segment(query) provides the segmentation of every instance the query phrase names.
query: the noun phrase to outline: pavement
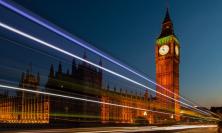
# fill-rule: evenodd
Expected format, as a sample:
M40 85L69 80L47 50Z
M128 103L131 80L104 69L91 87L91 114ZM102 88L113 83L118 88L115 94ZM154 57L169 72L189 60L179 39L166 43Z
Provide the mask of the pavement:
M215 125L175 125L173 126L158 127L156 126L136 127L104 127L86 128L77 128L59 129L48 129L30 130L12 130L10 133L125 133L129 132L134 133L147 133L145 132L152 133L217 133L217 126ZM9 133L9 132L10 131L1 131L1 133Z
M217 128L201 128L199 129L192 129L180 131L174 132L177 133L217 133Z

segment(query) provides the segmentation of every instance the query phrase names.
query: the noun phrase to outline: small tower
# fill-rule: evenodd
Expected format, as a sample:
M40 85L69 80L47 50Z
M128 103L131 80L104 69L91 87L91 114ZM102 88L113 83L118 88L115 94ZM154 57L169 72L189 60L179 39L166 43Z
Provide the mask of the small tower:
M59 80L60 79L62 78L62 67L61 62L59 62L58 71L58 76L57 74Z
M52 78L53 80L54 76L54 69L53 64L51 64L50 69L49 78Z
M146 88L144 95L144 99L147 100L148 100L148 90Z
M39 85L40 83L40 75L38 71L37 76L37 81Z

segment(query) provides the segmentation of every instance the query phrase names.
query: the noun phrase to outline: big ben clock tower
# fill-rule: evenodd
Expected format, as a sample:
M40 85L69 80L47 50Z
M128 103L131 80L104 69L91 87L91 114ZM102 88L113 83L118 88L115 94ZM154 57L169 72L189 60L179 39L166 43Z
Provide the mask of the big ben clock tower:
M156 82L163 87L157 86L157 91L174 99L179 100L179 73L180 53L180 45L178 40L175 34L174 33L173 24L170 18L168 7L166 13L163 23L162 21L162 30L160 36L157 38L155 48L156 73ZM180 106L179 102L173 100L165 97L157 93L157 100L160 106L160 108L171 113L176 114L168 117L177 121L181 120L180 119L179 115L180 111Z

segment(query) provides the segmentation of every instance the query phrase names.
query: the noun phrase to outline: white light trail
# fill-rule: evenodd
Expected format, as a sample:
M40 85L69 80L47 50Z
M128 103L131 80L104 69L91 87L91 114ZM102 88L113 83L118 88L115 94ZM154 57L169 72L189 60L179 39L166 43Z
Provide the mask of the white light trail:
M142 111L146 111L151 112L164 114L169 115L173 115L170 113L163 112L151 110L140 108L134 107L123 105L111 103L99 101L88 99L82 98L71 96L64 95L58 94L47 92L40 91L27 89L18 87L11 86L0 84L0 87L10 89L16 90L29 92L34 93L46 95L59 97L71 99L83 101L95 103L104 104L114 106L126 108L139 110Z
M10 31L18 34L24 37L34 41L38 43L39 44L43 45L60 52L66 55L70 56L79 60L87 63L93 66L103 70L114 75L118 77L126 80L137 85L145 88L153 92L155 92L161 95L162 96L166 97L180 103L185 105L199 112L201 112L206 115L207 113L209 116L209 113L198 109L193 107L193 106L186 103L185 103L173 98L159 92L140 83L129 78L111 70L103 67L87 60L69 52L64 50L49 43L31 35L19 30L1 22L0 23L0 27L1 27Z
M216 125L172 125L170 126L149 126L131 127L97 127L83 128L79 128L61 129L49 129L33 130L29 130L22 132L18 132L21 133L37 133L42 132L47 133L45 132L58 133L64 132L77 133L127 133L144 132L156 132L160 131L162 132L167 131L171 131L176 132L173 130L188 130L189 133L189 129L198 129L198 130L202 128L216 128L218 126ZM203 129L200 131L205 130Z
M214 125L174 125L170 126L165 126L161 127L155 126L151 126L135 127L118 127L102 128L85 128L73 129L71 130L77 133L91 133L90 130L93 130L93 133L110 133L110 132L114 133L118 133L122 132L127 133L144 132L155 131L165 131L182 130L186 129L207 128L215 128L218 126ZM65 131L67 130L60 130L60 132ZM79 130L81 131L78 131Z
M0 0L0 4L9 9L32 21L38 24L59 35L72 42L73 42L78 45L100 56L117 65L140 77L153 84L154 84L170 93L175 95L179 97L185 101L190 103L194 105L196 104L191 101L186 99L180 95L177 94L167 89L161 85L146 77L130 68L122 64L110 57L100 51L95 48L93 48L87 45L78 39L72 36L66 32L57 27L56 29L56 26L50 25L51 24L46 22L48 21L43 21L43 19L38 19L37 16L31 15L28 13L18 8L12 4L9 4L9 3L2 0Z
M24 45L15 41L13 41L7 38L1 37L0 38L3 39L4 39L12 43L21 47L29 49L35 52L37 52L41 54L57 60L59 60L59 59L49 54L43 52L39 50L37 50L33 48L25 46L22 46ZM184 107L185 108L190 109L190 108L182 104L180 106ZM172 103L174 102L168 99L166 99L168 102ZM0 79L0 81L3 81L10 82L12 81L7 81L3 79ZM48 76L49 75L45 76L41 75L41 77L43 77L47 78ZM209 113L215 114L213 115L219 116L217 114L210 112ZM7 67L7 69L13 69L13 70L16 68L11 68ZM42 87L41 85L40 88L44 89L43 85ZM14 82L13 84L17 83L18 82ZM18 69L14 71L19 71ZM199 106L194 106L195 108ZM0 65L0 67L4 67L2 66ZM24 71L20 70L21 71L23 72ZM67 61L66 63L68 63Z
M9 81L10 80L0 79L0 82L1 84L13 84L16 85L17 84L17 82ZM64 94L67 93L67 92L64 91L58 91L58 90L56 90L57 93L61 93ZM71 93L71 94L78 95L78 96L84 96L84 95L80 95L81 94ZM43 86L39 86L40 89L42 89L42 90L45 89ZM183 107L188 109L191 109L187 107L187 106L181 105ZM55 91L54 89L50 89L51 92ZM174 103L170 100L168 102ZM195 117L192 117L193 119L197 119ZM47 89L49 89L48 87ZM88 97L88 98L90 98ZM70 94L70 93L69 94ZM91 97L92 98L92 97ZM186 116L187 117L187 116Z
M10 84L17 85L18 82L13 81L15 82L3 79L0 78L0 83L3 84L1 83L6 84ZM57 94L58 93L66 94L65 93L67 94L67 92L63 91L59 90L61 91L56 90ZM45 89L44 86L39 86L39 89L43 89L41 90ZM74 93L70 93L72 94L80 96L84 96L79 94ZM186 107L188 106L180 105L185 108L189 109L191 108ZM54 89L50 89L50 90L51 92L56 91ZM168 102L174 103L170 100ZM48 89L49 91L49 88L47 88ZM45 75L44 77L46 77Z
M138 110L142 111L146 111L156 113L168 115L172 115L176 116L187 117L194 119L202 119L206 120L210 119L215 120L215 118L211 118L205 117L206 118L200 117L196 117L184 116L176 114L169 113L153 110L152 110L141 108L129 106L118 104L106 102L99 101L83 98L78 97L70 96L59 94L52 93L48 92L39 91L37 90L33 90L17 87L6 85L0 84L0 88L12 89L13 90L25 91L27 92L40 94L45 95L59 97L70 99L83 101L95 103L108 105L113 106L121 107L126 108Z

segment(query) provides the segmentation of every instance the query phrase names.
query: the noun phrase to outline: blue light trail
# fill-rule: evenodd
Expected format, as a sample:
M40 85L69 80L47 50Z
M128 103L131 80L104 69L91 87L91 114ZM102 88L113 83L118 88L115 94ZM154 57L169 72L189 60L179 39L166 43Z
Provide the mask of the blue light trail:
M40 91L36 90L32 90L24 88L17 87L1 84L0 83L0 88L4 88L16 90L29 92L34 93L46 95L59 97L66 98L70 99L83 101L95 103L108 105L113 106L121 107L126 108L138 110L142 111L146 111L156 113L168 115L181 116L181 115L169 113L153 110L146 109L142 108L134 107L125 105L117 104L113 103L105 102L94 100L83 98L76 97L72 96L70 96L59 94L47 92ZM206 119L219 120L215 118L203 117L198 117L182 116L183 117L189 117L195 119Z
M70 56L79 60L87 63L93 66L103 70L116 76L130 82L142 87L143 87L153 92L155 92L163 96L173 100L176 102L178 102L196 110L203 113L204 114L210 115L209 113L198 109L186 103L185 103L173 98L159 92L140 83L127 77L113 71L109 69L103 67L87 60L69 52L64 50L49 43L42 40L31 35L21 31L8 25L1 22L0 23L0 27L1 27L15 33L20 35L24 37L34 41L40 44L48 47L55 50L60 52L66 55Z
M11 4L8 3L3 0L0 0L0 4L9 9L15 12L32 21L50 30L74 43L96 54L121 67L142 78L151 83L169 92L174 95L179 97L185 101L190 103L194 105L196 105L191 101L186 99L180 95L178 95L162 86L154 81L148 78L141 74L140 74L134 70L124 65L113 59L107 55L96 49L86 45L85 43L80 41L80 40L75 37L70 35L71 34L66 33L60 29L55 26L53 26L48 23L44 22L36 17L33 16L17 8Z

